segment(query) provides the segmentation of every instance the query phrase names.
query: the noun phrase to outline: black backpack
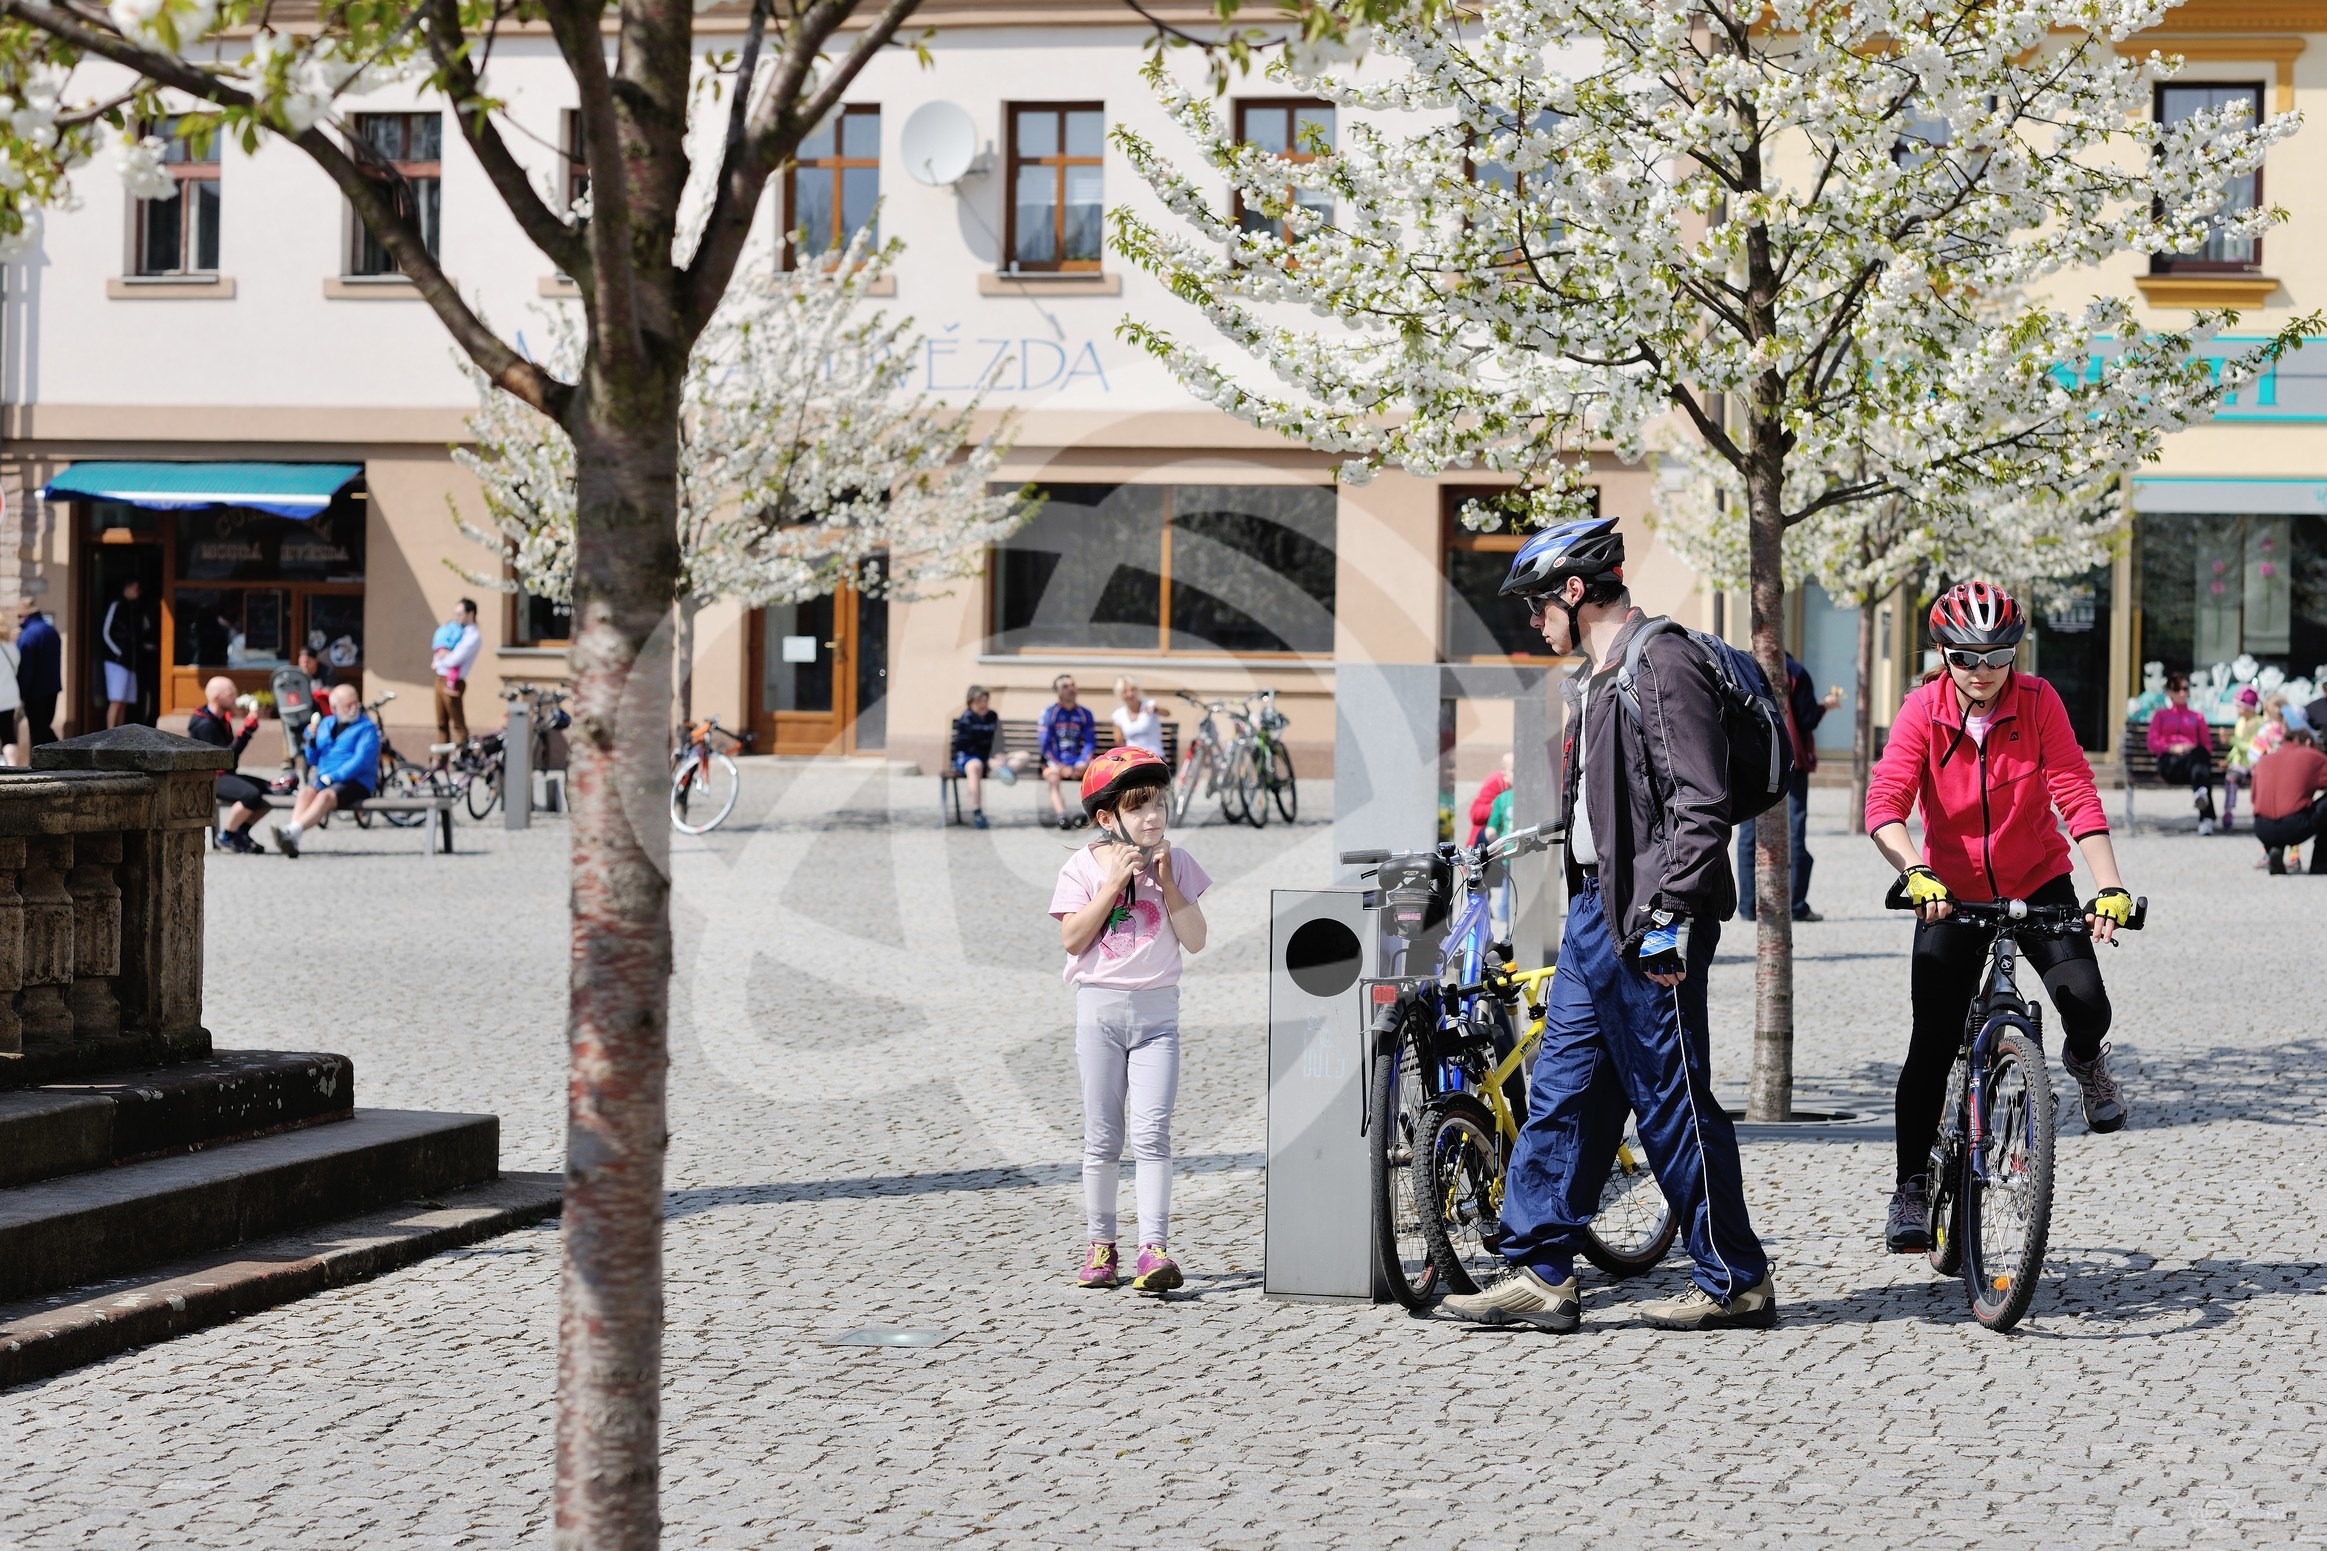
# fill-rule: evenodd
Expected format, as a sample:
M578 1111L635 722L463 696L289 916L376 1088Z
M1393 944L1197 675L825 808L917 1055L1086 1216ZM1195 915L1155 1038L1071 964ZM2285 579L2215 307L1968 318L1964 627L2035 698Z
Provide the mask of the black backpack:
M1616 689L1636 728L1644 722L1634 682L1645 647L1653 637L1676 630L1689 638L1709 662L1719 692L1721 720L1728 740L1727 819L1732 826L1767 812L1784 798L1795 770L1795 757L1783 710L1756 658L1714 635L1684 628L1666 616L1646 619L1628 643L1616 677Z

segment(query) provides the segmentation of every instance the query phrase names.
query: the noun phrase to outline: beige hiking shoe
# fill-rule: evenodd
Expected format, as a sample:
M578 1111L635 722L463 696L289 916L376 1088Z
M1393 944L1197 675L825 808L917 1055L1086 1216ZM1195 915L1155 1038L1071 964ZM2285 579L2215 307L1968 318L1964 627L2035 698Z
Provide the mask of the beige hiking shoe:
M1701 1330L1728 1328L1770 1328L1776 1324L1777 1307L1772 1276L1767 1275L1755 1286L1740 1292L1724 1305L1693 1283L1679 1296L1641 1306L1640 1315L1649 1324L1662 1329Z
M1492 1326L1523 1324L1554 1333L1573 1333L1581 1324L1581 1300L1577 1281L1572 1275L1562 1283L1551 1284L1527 1268L1520 1268L1481 1293L1445 1297L1438 1307L1439 1316Z

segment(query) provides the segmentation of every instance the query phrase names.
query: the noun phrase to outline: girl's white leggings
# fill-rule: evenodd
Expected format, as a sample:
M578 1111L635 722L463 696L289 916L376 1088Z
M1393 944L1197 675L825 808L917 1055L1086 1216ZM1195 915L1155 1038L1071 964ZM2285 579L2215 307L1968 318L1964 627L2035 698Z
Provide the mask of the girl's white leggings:
M1083 1178L1090 1240L1116 1241L1120 1161L1127 1130L1135 1165L1140 1244L1166 1244L1171 1184L1170 1124L1179 1070L1177 985L1133 991L1089 986L1077 987L1076 1049L1085 1111Z

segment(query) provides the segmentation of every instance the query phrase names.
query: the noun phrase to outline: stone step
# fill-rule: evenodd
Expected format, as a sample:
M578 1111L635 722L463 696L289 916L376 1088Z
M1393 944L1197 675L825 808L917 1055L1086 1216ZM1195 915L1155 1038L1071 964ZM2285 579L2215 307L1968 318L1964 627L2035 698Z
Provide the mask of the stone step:
M194 1150L303 1126L346 1119L353 1111L352 1063L344 1056L316 1053L226 1051L172 1066L129 1071L0 1094L0 1187Z
M496 1116L360 1110L344 1121L101 1170L52 1178L0 1192L0 1302L93 1281L247 1240L492 1180L497 1174L498 1120Z
M90 1362L403 1267L434 1254L545 1220L559 1212L563 1185L559 1174L503 1174L497 1180L325 1225L159 1266L143 1272L0 1306L0 1388L40 1379Z

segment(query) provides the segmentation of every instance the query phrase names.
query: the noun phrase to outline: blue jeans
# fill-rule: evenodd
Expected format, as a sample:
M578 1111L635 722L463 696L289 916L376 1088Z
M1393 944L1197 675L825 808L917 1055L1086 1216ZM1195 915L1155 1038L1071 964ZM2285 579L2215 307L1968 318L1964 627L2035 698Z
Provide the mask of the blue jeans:
M1767 1256L1749 1224L1734 1126L1710 1092L1706 977L1720 936L1718 922L1693 922L1685 979L1675 988L1658 986L1621 952L1606 920L1597 879L1590 879L1571 903L1549 1001L1544 1039L1533 1073L1528 1114L1509 1165L1502 1215L1504 1257L1556 1283L1570 1277L1619 1136L1620 1115L1607 1100L1611 1082L1636 1115L1641 1142L1683 1230L1697 1285L1723 1303L1760 1282L1768 1272Z
M1814 860L1806 848L1808 774L1798 772L1792 777L1786 801L1790 831L1792 863L1791 908L1797 918L1809 909L1808 898L1809 881ZM1748 921L1756 918L1755 820L1748 819L1736 827L1736 870L1741 916Z

